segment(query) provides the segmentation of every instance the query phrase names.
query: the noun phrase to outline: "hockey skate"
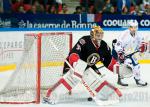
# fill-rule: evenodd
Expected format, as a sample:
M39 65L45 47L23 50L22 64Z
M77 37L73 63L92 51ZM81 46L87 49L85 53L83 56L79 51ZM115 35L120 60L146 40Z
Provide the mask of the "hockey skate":
M48 104L52 104L53 105L57 103L58 103L59 98L58 97L56 94L53 94L49 97L43 97L43 99L42 103Z
M49 97L43 97L43 99L42 103L47 104L52 104L53 105L57 103L57 100L53 100L48 98Z
M43 97L42 103L47 104L45 103L50 104L49 99L48 97Z
M135 83L136 81L137 86L147 86L147 82L142 81L141 79L136 79L134 76Z
M128 84L124 83L123 83L122 79L118 74L118 80L117 84L121 86L128 86Z

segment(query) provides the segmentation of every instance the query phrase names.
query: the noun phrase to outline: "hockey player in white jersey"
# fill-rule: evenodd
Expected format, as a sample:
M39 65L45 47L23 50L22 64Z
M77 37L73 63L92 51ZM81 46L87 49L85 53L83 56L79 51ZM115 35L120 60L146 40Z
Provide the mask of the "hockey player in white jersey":
M144 38L138 31L138 22L135 20L131 20L128 22L129 28L127 30L123 31L121 35L119 35L116 42L114 46L115 51L117 52L118 58L121 62L121 63L125 63L123 64L130 66L133 73L134 79L137 85L140 86L146 86L147 84L147 82L142 81L140 73L140 66L136 57L133 54L131 57L127 58L125 58L125 55L127 55L138 50L142 53L146 51L147 49L147 44L148 43L144 42ZM122 79L119 75L118 78L118 84L123 86L127 86L129 85L122 82Z

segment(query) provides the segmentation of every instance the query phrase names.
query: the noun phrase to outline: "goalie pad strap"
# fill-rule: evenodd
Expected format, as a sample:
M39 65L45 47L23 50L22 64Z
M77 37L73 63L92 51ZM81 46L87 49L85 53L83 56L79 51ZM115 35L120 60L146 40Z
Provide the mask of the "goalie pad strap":
M102 84L101 83L99 87L96 88L98 89L94 90L98 93L104 86L108 84L107 80L106 82L105 80Z
M119 89L113 86L106 81L104 81L99 87L98 86L96 90L95 90L97 93L106 85L115 91L118 96L121 97L122 95L122 94L119 90Z
M112 88L120 98L122 96L122 94L119 90L119 89L108 83L108 85L107 83L108 87Z
M60 84L62 84L69 90L73 89L72 88L63 78L59 80L53 87L48 89L46 96L47 97L49 97L52 91L56 89Z
M59 81L69 90L73 89L72 88L63 78Z
M80 78L82 78L82 75L78 74L80 73L74 72L74 75Z

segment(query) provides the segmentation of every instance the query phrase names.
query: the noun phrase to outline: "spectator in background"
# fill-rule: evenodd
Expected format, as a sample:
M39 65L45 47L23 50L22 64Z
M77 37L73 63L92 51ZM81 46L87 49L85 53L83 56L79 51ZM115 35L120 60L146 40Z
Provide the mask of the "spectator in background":
M88 10L88 8L94 5L94 1L96 0L80 0L80 6L87 8L85 9Z
M148 5L148 7L145 13L147 14L145 15L150 15L150 5Z
M38 0L35 0L33 3L33 7L34 5L36 9L36 13L43 13L44 11L44 6L41 4L40 4Z
M130 12L131 15L136 15L141 16L142 14L139 6L137 5L136 5L133 11Z
M61 12L62 10L62 0L56 0L56 6L58 7L56 7L58 11L57 13Z
M23 6L20 6L17 11L19 13L26 13L26 12Z
M3 13L3 0L0 0L0 13Z
M120 15L125 7L126 8L127 8L129 14L130 6L131 8L131 4L130 0L118 0L117 5L117 11ZM126 9L125 8L125 10L126 10Z
M11 5L12 5L12 12L16 12L14 13L18 12L19 7L22 6L23 6L23 0L15 0L17 1L13 1Z
M143 2L140 6L142 11L143 11L143 14L145 12L147 7L148 7L149 4L150 6L150 0L143 0Z
M110 9L110 14L117 14L117 11L116 13L115 9L113 5Z
M58 11L55 5L50 5L47 12L49 14L58 14Z
M64 3L63 5L62 3L62 8L61 12L58 13L61 14L68 14L68 6Z
M128 9L126 6L122 9L122 13L120 14L124 15L128 15L129 14Z
M76 8L74 14L81 14L82 13L82 9L81 6L76 6Z
M56 14L61 13L62 9L62 0L48 0L46 6L46 10L49 14L50 13L54 14L55 13ZM50 12L50 7L51 9L52 7L55 8L56 12ZM53 6L54 6L55 7L53 7ZM48 12L48 11L49 11L49 12Z
M102 13L105 14L117 14L117 12L116 12L114 7L112 6L111 6L109 11L106 11Z
M106 0L105 3L104 7L103 8L103 13L110 13L110 12L112 5L110 2L110 0Z
M55 5L56 3L56 1L54 0L47 0L46 6L47 5Z
M112 7L117 7L117 1L119 0L110 0L110 3L114 6Z
M144 6L149 5L150 5L150 0L143 0L143 2Z
M87 7L81 6L82 14L87 14L88 13L88 9L85 8ZM88 8L89 8L89 7L88 6Z
M36 14L37 13L36 8L34 5L32 5L30 10L29 10L25 13L32 14Z
M26 4L32 4L32 0L23 0L23 3Z
M88 14L93 14L94 12L94 6L90 6L89 8L88 6L88 12L87 10Z
M84 7L88 7L89 5L88 4L89 0L80 0L80 5Z
M143 15L150 15L150 5L147 5L145 8L145 13L144 11Z
M11 3L12 5L11 0L3 0L3 12L6 13L11 13L12 9L11 8Z
M104 0L95 0L94 5L94 9L95 13L97 13L101 14L103 12L104 2L105 4Z

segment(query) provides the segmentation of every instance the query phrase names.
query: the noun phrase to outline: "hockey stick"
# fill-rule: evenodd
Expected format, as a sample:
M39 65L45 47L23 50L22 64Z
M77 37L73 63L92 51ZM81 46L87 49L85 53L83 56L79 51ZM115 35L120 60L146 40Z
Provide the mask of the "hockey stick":
M136 53L138 53L140 51L138 50L134 52L125 56L125 58L129 58L130 57ZM96 69L100 69L106 66L103 65L99 67Z
M136 50L136 51L130 54L126 55L125 54L125 58L129 58L136 53L140 52L138 51L140 50Z
M137 65L138 63L135 62L132 56L136 53L140 52L138 51L140 50L137 50L135 51L134 52L124 56L124 58L123 62L121 62L118 64L122 66L118 67L121 68L121 72L119 69L119 73L122 79L123 78L128 78L132 76L133 74L132 68L129 63L129 66L128 64L124 64L124 61L129 58L131 61L133 66Z
M96 93L92 90L91 89L85 81L81 78L81 81L87 93L90 94L90 95L96 103L98 105L110 105L115 104L119 102L119 100L111 100L103 101L101 100L96 98ZM66 63L70 68L71 70L69 71L76 71L74 69L66 59L65 59L63 54L61 54L61 53L54 43L53 42L52 40L48 40L52 43L51 44L60 55L64 57L63 58Z
M106 66L103 65L99 67L96 69L100 69Z

